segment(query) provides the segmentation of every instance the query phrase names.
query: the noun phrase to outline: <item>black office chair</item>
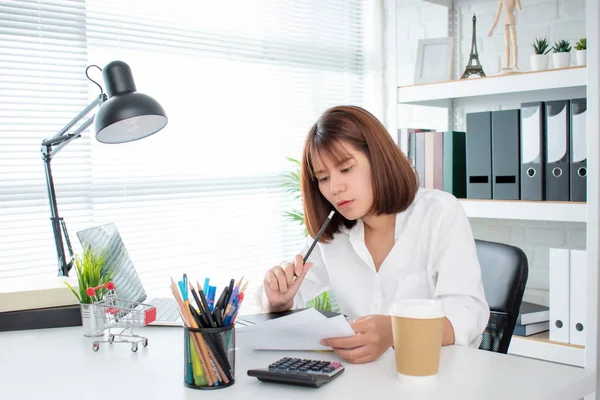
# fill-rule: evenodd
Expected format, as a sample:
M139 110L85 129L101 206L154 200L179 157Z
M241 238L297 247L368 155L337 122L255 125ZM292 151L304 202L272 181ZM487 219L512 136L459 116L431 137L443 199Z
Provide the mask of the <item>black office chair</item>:
M482 272L482 279L486 297L490 310L490 318L483 337L480 349L507 354L508 350L519 312L528 276L528 262L525 253L519 248L505 244L479 240L475 240L477 252Z

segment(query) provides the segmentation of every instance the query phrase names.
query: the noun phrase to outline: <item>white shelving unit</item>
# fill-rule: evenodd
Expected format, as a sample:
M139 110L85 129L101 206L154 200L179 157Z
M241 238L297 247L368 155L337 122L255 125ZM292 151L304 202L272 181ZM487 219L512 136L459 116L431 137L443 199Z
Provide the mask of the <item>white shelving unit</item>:
M588 165L587 190L587 204L541 202L460 200L470 218L505 219L576 222L586 225L586 244L588 260L587 277L587 296L587 334L585 347L552 342L542 335L526 338L513 336L509 353L517 355L583 367L595 372L596 395L588 398L600 399L600 353L598 344L600 340L600 310L598 290L600 283L600 275L598 269L600 262L600 212L600 142L598 136L600 129L600 52L597 46L592 46L587 52L587 66L508 75L405 86L394 85L398 90L387 95L389 100L395 98L397 104L420 105L446 108L450 111L456 107L512 105L532 101L587 97L588 115L587 159ZM600 3L596 0L586 0L586 37L600 38ZM387 30L390 43L396 43L396 26L391 25ZM386 111L392 126L397 121L397 111L392 107ZM450 7L453 0L420 0ZM393 0L385 0L386 8L395 12L397 6ZM391 66L389 84L396 83L395 66ZM390 54L397 55L395 45ZM449 27L455 22L449 16Z
M476 200L466 199L461 199L461 203L469 218L505 219L520 220L545 221L572 222L578 222L585 223L587 216L587 207L585 203L551 202L521 201Z
M508 353L521 356L538 359L581 367L585 367L585 347L548 341L548 331L543 334L530 337L524 337L513 335Z
M547 101L569 98L578 98L586 96L586 67L569 67L571 68L558 69L535 72L527 72L511 75L503 75L442 82L398 87L398 103L442 107L460 107L472 105L494 105L506 103L520 103L543 99Z

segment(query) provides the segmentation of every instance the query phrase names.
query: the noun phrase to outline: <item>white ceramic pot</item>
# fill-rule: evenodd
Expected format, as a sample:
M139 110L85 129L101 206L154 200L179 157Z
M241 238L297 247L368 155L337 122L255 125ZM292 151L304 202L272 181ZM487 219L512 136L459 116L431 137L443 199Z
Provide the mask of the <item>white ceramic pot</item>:
M570 66L570 61L571 53L562 52L560 53L552 53L553 65L554 68L566 68Z
M95 317L94 309L91 304L80 304L83 332L83 336L89 337L102 336L103 332L101 324L102 320Z
M530 56L530 58L531 66L533 71L537 71L546 70L548 67L548 55L546 54L534 54Z
M579 66L585 66L586 64L586 51L588 50L576 50L576 65Z

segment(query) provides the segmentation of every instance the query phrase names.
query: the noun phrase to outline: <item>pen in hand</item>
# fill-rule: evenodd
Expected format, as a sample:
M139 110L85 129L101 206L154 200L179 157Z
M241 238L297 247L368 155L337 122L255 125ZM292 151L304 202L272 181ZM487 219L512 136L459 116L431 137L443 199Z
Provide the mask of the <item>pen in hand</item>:
M324 222L322 226L318 232L315 238L303 259L303 264L306 264L311 253L318 242L324 231L328 225L336 211L332 210ZM298 276L294 271L294 277L298 277Z

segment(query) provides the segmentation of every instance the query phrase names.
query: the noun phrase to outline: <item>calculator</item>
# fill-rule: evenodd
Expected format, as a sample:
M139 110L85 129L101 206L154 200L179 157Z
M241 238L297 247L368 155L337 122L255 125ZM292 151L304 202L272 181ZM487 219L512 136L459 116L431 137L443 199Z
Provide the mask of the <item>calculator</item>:
M342 363L336 362L285 357L271 364L267 368L255 369L251 369L247 371L248 376L256 377L259 381L312 387L317 388L339 376L345 369Z

